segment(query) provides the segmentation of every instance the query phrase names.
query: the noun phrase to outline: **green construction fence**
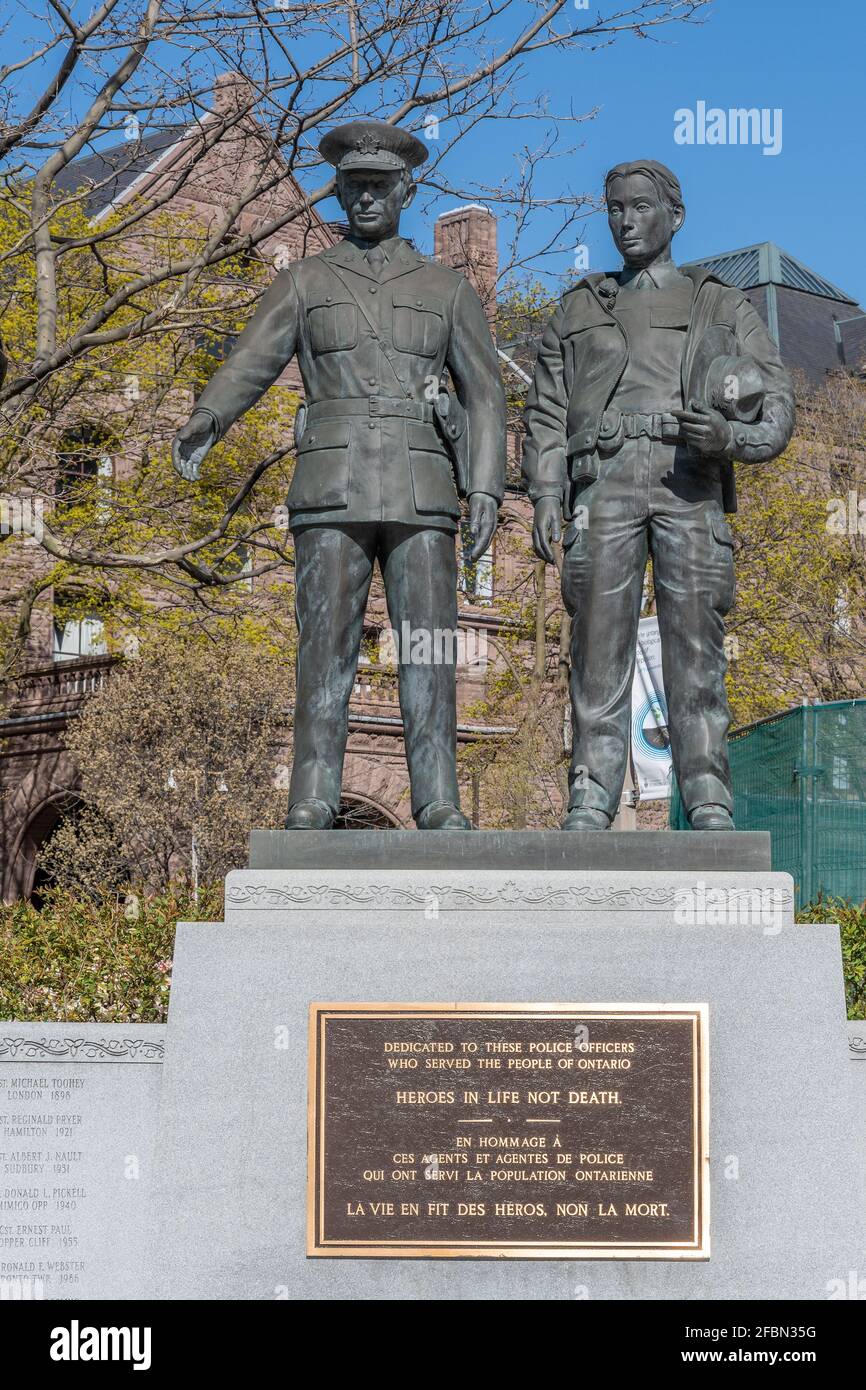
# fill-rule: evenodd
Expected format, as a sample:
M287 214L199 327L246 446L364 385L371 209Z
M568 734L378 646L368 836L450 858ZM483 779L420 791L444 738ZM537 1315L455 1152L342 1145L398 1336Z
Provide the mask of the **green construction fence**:
M820 895L847 898L859 903L866 899L866 699L806 704L736 730L728 737L734 800L734 817L738 830L769 830L771 837L773 870L790 872L795 882L797 907L805 906ZM669 822L674 829L689 829L677 788L674 784Z

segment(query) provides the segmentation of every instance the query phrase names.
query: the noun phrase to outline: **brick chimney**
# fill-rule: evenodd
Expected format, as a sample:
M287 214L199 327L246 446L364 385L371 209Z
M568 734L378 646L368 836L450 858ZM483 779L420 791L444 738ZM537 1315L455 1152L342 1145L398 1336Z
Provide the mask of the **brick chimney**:
M221 115L228 115L239 109L250 109L255 103L256 98L252 83L242 74L235 72L226 72L217 76L213 90L213 109Z
M464 273L478 293L491 324L496 316L496 287L498 272L497 227L495 215L482 205L470 204L442 214L437 218L434 228L434 256L437 261Z

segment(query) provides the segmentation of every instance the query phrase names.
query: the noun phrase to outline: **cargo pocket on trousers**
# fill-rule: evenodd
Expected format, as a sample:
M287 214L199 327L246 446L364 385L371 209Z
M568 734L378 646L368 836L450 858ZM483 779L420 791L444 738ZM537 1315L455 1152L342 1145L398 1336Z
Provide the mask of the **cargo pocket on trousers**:
M735 539L729 524L724 516L716 513L710 513L710 527L715 540L721 545L728 548L733 552L735 544Z
M710 513L710 528L715 544L714 548L720 563L720 575L718 587L715 596L717 610L723 615L729 611L733 603L735 582L733 557L735 544L735 540L729 524L722 513Z

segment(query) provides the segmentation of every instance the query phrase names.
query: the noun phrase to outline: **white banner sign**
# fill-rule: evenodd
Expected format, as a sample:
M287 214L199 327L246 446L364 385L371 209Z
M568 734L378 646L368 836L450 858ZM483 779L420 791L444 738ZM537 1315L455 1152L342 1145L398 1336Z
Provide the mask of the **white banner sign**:
M631 741L633 769L640 801L670 798L672 766L668 728L667 705L663 685L660 636L657 617L640 619L639 625L636 662L632 694L632 712Z

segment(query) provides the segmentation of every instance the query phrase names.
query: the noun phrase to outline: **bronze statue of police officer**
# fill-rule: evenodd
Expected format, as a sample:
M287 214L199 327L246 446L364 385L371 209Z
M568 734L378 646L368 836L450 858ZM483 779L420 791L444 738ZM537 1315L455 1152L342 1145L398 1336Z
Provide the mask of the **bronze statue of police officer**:
M422 829L469 828L460 808L456 768L456 532L461 512L447 436L437 416L437 384L448 369L466 425L466 466L461 489L468 495L473 543L467 559L477 560L491 543L505 484L505 403L495 350L481 302L464 275L423 258L399 234L400 215L415 193L412 170L426 158L426 146L411 134L381 121L363 120L337 127L320 142L321 154L336 167L336 192L351 229L343 242L280 270L230 355L206 387L174 444L175 465L185 477L194 478L207 451L298 356L307 406L288 501L295 553L296 607L299 636L293 758L287 829L330 828L339 806L350 697L357 667L366 605L375 561L382 570L391 625L398 632L453 633L450 642L413 643L410 652L398 645L399 690L415 823Z
M744 295L704 270L676 268L671 256L671 241L686 214L679 181L667 167L649 159L618 165L607 174L605 188L609 227L625 264L620 272L588 275L564 295L544 334L527 406L524 475L535 507L533 539L537 555L552 562L551 542L563 541L562 593L571 621L571 698L574 737L566 830L608 829L619 805L629 748L630 707L637 634L648 555L652 558L673 763L689 822L694 830L733 829L731 784L726 746L729 715L725 686L724 620L734 595L733 537L724 513L736 510L733 460L766 461L781 453L791 438L794 417L792 385L764 325Z

